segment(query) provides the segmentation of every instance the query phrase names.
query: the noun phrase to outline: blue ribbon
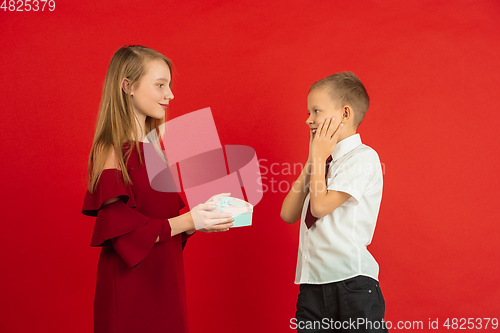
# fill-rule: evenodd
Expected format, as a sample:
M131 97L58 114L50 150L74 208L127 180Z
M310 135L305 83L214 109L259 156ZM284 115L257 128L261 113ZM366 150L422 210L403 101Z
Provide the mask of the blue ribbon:
M245 203L237 201L232 201L235 199L231 197L222 197L221 199L220 197L220 202L215 205L221 207L220 212L224 212L224 207L228 207L229 205L238 207L242 207L245 206Z
M235 198L227 197L222 197L221 199L220 197L220 202L215 205L221 207L220 210L220 212L224 212L224 207L230 206L229 205L229 201L235 200L233 199Z

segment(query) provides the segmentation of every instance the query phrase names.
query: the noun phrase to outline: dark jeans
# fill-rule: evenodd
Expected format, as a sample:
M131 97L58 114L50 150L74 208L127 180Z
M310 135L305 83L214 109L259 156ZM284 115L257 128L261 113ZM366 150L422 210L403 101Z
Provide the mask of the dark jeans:
M298 296L295 327L299 333L339 332L388 332L384 322L385 302L378 282L370 277L362 276L357 276L343 281L319 285L305 284L300 285L300 292Z

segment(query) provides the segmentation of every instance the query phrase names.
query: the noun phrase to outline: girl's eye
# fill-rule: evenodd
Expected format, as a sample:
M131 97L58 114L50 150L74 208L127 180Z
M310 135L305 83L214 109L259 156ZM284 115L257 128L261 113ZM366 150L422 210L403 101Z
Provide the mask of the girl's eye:
M320 111L318 110L314 110L315 113L318 113Z
M165 84L158 84L158 85L161 89L164 85Z

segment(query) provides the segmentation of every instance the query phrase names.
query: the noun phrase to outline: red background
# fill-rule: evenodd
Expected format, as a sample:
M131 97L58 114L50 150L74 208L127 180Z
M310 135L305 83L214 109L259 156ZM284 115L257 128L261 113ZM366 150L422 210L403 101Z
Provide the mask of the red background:
M396 321L439 320L440 326L448 318L500 317L499 251L496 244L500 230L498 156L500 61L500 3L496 1L176 1L57 1L55 12L0 12L1 145L2 211L0 292L1 296L0 332L91 332L92 308L98 250L89 246L94 220L80 214L85 188L85 174L105 72L114 51L123 44L143 44L170 56L176 68L171 117L211 106L222 144L245 144L254 148L264 167L280 171L290 163L305 163L309 134L305 123L307 90L313 82L337 71L351 70L362 79L371 97L371 106L360 129L363 141L377 150L385 166L384 193L379 218L371 250L381 267L380 279L386 302L386 320ZM299 224L287 225L278 217L285 192L298 174L269 173L263 182L269 187L254 212L254 225L220 234L198 234L190 240L184 252L191 332L290 332L289 321L294 315L298 288L294 283Z

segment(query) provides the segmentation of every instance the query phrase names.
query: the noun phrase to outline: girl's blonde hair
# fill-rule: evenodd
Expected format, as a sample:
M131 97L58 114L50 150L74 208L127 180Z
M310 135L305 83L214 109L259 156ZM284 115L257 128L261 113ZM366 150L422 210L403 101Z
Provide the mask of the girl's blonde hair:
M136 117L132 107L132 97L123 91L122 86L123 79L128 78L130 88L144 75L146 65L149 61L160 59L166 62L172 76L172 62L162 54L152 49L138 45L122 46L116 51L109 65L106 76L99 111L92 148L90 152L87 177L89 181L88 189L92 194L99 180L111 147L115 149L123 176L123 180L126 185L132 183L126 168L126 161L134 147L139 153L139 142L143 138L138 138L135 126L136 122ZM145 133L155 130L157 140L152 140L156 149L164 161L167 161L160 148L161 136L158 127L166 122L164 118L158 120L146 116ZM136 145L131 144L123 157L122 150L123 144L132 140ZM140 152L139 158L141 166L143 162Z

